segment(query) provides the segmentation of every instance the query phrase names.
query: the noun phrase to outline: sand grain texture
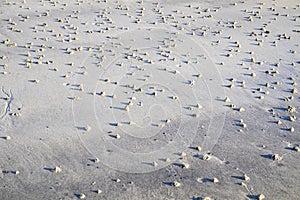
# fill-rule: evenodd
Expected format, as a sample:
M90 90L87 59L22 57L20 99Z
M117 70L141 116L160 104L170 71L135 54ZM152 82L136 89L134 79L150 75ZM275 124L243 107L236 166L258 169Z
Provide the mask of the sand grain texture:
M211 199L299 199L300 101L299 91L300 59L300 27L299 2L293 0L281 1L182 1L131 1L81 0L71 1L37 0L2 0L0 7L0 199Z

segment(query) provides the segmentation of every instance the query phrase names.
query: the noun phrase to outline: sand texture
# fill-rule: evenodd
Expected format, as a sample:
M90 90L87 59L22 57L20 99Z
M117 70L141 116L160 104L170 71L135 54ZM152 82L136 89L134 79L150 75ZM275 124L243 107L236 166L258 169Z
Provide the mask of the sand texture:
M198 1L160 0L156 1L102 0L1 0L0 5L0 200L76 199L183 200L187 199L204 200L300 199L300 114L299 78L300 72L300 2L295 0L237 1Z

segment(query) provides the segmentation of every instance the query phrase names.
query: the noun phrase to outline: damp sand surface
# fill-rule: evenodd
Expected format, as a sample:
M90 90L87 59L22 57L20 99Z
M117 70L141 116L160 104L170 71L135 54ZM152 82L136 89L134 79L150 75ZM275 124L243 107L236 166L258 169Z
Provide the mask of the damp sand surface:
M299 91L300 59L299 53L300 29L299 2L291 0L283 1L184 1L108 1L104 0L66 1L43 0L39 1L15 1L8 0L0 2L0 179L0 198L4 200L13 199L238 199L299 199L300 103Z

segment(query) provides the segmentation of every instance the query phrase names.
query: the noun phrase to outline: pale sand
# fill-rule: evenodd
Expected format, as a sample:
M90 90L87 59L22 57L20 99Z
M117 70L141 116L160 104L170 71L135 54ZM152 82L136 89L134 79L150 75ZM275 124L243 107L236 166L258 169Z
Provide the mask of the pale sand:
M299 2L290 0L284 1L184 1L160 1L155 3L151 1L49 1L7 1L0 2L0 84L1 88L0 97L0 199L206 199L277 199L298 199L300 180L299 174L300 166L299 156L300 134L299 112L300 106L298 93L300 58L299 54L300 28Z

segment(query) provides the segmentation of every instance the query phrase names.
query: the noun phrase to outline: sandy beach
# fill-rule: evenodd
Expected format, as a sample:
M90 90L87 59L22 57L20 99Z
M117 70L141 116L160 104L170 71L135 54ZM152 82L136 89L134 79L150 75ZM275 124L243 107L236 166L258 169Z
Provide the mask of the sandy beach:
M186 200L253 200L275 200L300 199L300 125L299 121L300 99L299 93L300 65L300 2L295 0L237 1L178 1L78 0L74 1L60 0L1 0L0 8L0 200L73 199Z

